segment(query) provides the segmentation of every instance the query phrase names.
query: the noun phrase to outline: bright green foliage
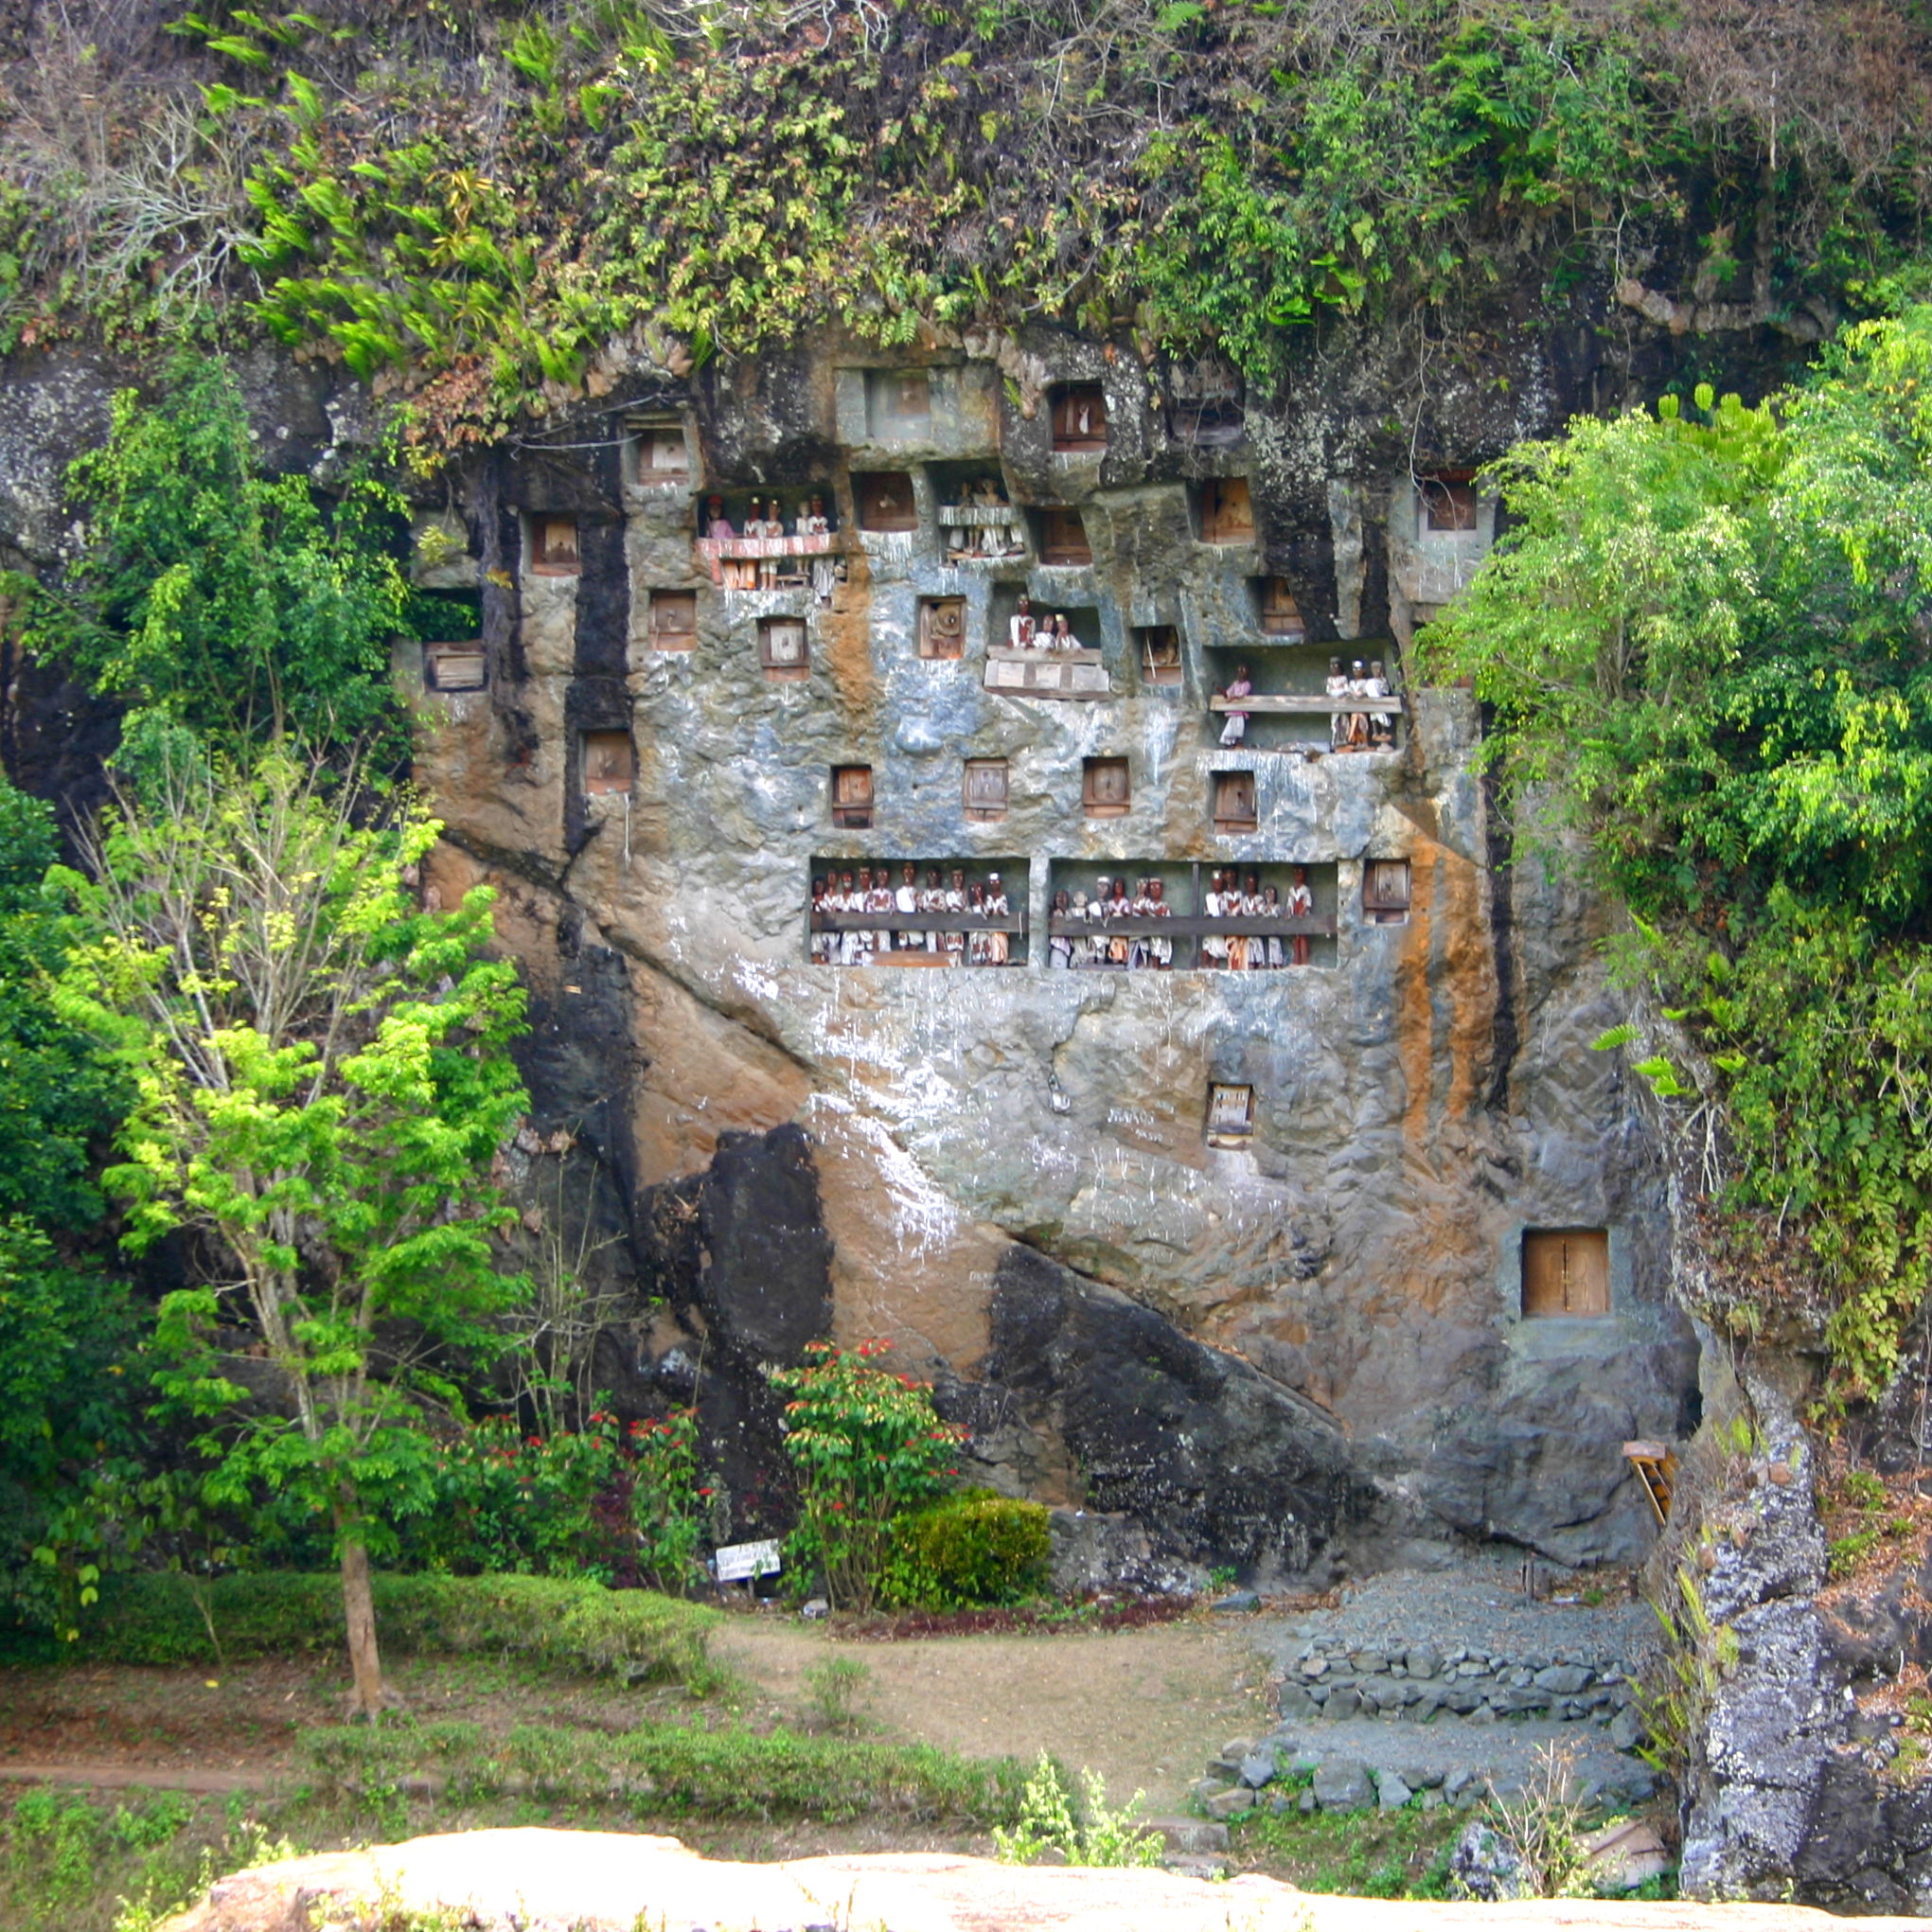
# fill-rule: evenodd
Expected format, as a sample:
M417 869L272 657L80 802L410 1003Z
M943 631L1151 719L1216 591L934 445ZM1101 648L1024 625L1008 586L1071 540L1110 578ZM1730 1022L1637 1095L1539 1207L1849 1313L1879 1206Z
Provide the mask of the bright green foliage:
M386 1645L405 1654L510 1655L573 1673L702 1685L713 1676L706 1647L718 1612L642 1590L612 1591L590 1580L505 1576L376 1575L371 1586ZM175 1573L139 1573L106 1580L98 1614L88 1621L73 1654L89 1660L133 1664L202 1665L214 1660L209 1623L230 1661L341 1648L345 1640L341 1583L329 1574L265 1571L217 1576L196 1591L190 1580Z
M891 1344L874 1340L849 1351L830 1341L808 1344L804 1367L772 1372L772 1385L787 1396L785 1445L798 1482L803 1514L787 1545L791 1564L807 1573L816 1565L824 1576L828 1599L836 1609L870 1610L891 1551L894 1517L945 1493L965 1431L937 1418L929 1389L875 1365Z
M996 1827L993 1834L1001 1862L1032 1865L1049 1853L1058 1854L1055 1862L1086 1867L1151 1867L1162 1864L1166 1847L1160 1834L1135 1825L1134 1817L1145 1795L1139 1792L1117 1811L1108 1808L1104 1778L1088 1768L1081 1771L1084 1801L1076 1808L1053 1760L1043 1751L1022 1792L1019 1820L1011 1831Z
M1845 1392L1875 1388L1895 1362L1901 1326L1932 1280L1932 1008L1924 996L1932 822L1932 310L1849 329L1804 386L1763 410L1700 392L1693 416L1675 407L1574 424L1567 439L1519 448L1497 470L1513 527L1465 598L1421 640L1430 677L1470 676L1496 714L1488 748L1525 823L1582 835L1603 879L1637 915L1637 964L1655 975L1666 1007L1693 1029L1728 1128L1734 1302L1712 1312L1749 1326L1758 1298L1795 1303L1825 1325ZM1667 1097L1695 1090L1664 1055L1638 1068ZM1775 1265L1795 1231L1805 1266Z
M1051 1546L1048 1512L1043 1505L978 1489L966 1491L898 1518L893 1526L893 1552L884 1575L881 1593L887 1603L918 1608L943 1609L973 1605L1013 1604L1037 1594L1046 1586Z
M1577 279L1618 276L1652 254L1690 260L1701 294L1777 306L1856 289L1874 307L1906 290L1928 201L1926 53L1884 8L1852 13L1795 0L1774 33L1742 15L1688 37L1673 9L1551 1L1369 0L1344 9L1289 0L1101 0L1077 8L1002 0L789 9L741 0L668 9L620 0L563 10L508 1L471 9L243 10L216 1L180 25L202 65L190 174L218 186L148 233L127 212L167 200L175 177L116 196L66 174L51 198L0 191L0 346L23 331L154 317L193 290L230 299L222 323L328 346L354 370L412 391L425 444L498 434L522 412L572 399L608 345L627 339L670 363L768 349L827 323L872 343L911 343L926 328L1071 324L1179 354L1215 349L1260 385L1277 386L1324 317L1394 313L1528 276L1557 305ZM1764 210L1770 255L1746 250Z
M127 1240L139 1248L181 1226L204 1230L218 1243L218 1285L183 1287L163 1299L156 1338L164 1394L204 1424L210 1501L244 1508L263 1486L328 1521L343 1554L395 1549L395 1520L433 1499L433 1442L421 1426L421 1399L450 1400L451 1353L491 1348L490 1318L513 1286L496 1272L489 1233L509 1216L488 1175L525 1102L506 1045L522 1030L523 997L511 964L487 961L490 894L479 888L451 913L419 913L405 882L439 828L408 805L390 807L275 752L234 778L169 768L137 797L127 794L93 859L95 876L66 880L97 938L70 956L62 1011L104 1038L137 1095L108 1184L128 1201ZM282 1402L252 1405L215 1343L217 1323L239 1315L251 1321Z
M73 505L89 522L89 541L62 581L44 590L20 578L30 598L26 642L33 651L72 667L95 691L127 702L126 736L138 745L163 726L186 727L205 740L234 749L288 733L319 744L376 738L391 756L401 747L399 714L389 678L389 644L404 629L409 590L394 555L403 499L356 464L325 498L305 474L271 475L253 447L246 406L232 371L218 358L185 355L172 365L158 399L117 395L107 443L77 458L68 477Z
M682 1597L705 1575L698 1555L705 1533L705 1507L711 1492L699 1486L698 1423L695 1411L684 1409L657 1421L634 1423L630 1429L631 1521L637 1535L636 1559L639 1572L652 1587Z
M89 1171L91 1148L111 1134L125 1095L88 1037L54 1013L49 994L73 935L73 922L42 879L58 852L51 808L0 780L0 1606L70 1628L82 1593L92 1588L95 1552L76 1553L72 1516L93 1469L129 1447L136 1374L128 1373L135 1320L124 1286L79 1265L74 1240L100 1216L101 1203ZM74 1560L55 1559L56 1544Z

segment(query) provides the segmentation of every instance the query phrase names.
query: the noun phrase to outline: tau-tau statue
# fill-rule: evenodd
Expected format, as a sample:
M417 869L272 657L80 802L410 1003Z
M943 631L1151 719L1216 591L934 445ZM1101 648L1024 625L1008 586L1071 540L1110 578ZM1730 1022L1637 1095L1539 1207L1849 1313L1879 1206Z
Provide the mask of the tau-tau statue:
M1266 944L1266 966L1270 969L1279 969L1285 966L1285 958L1283 940L1279 935L1268 935ZM1278 921L1283 915L1278 888L1269 883L1264 890L1262 913L1264 917Z
M1369 718L1370 744L1382 749L1393 744L1393 723L1391 715L1387 712L1371 712ZM1371 698L1390 698L1392 693L1381 661L1372 661L1366 693Z
M1224 749L1240 745L1244 740L1250 714L1242 710L1230 708L1224 715L1224 724L1219 742ZM1251 696L1253 690L1248 665L1242 664L1236 665L1235 675L1223 693L1216 693L1232 702Z
M1078 639L1072 630L1068 619L1064 613L1057 613L1053 621L1051 637L1046 641L1053 649L1066 651L1081 648Z
M1286 917L1291 920L1308 919L1313 916L1312 895L1308 887L1306 867L1297 865L1293 870L1291 885L1286 903ZM1308 936L1304 933L1291 934L1291 961L1295 966L1304 966L1310 964Z
M1023 594L1019 598L1015 613L1009 621L1009 647L1016 649L1030 649L1036 645L1036 624L1029 596Z
M813 965L832 964L834 943L839 935L814 929L809 931L809 958ZM812 878L810 912L815 916L827 913L833 910L827 901L826 880L822 877Z
M1226 966L1229 955L1229 942L1226 935L1212 932L1202 935L1199 941L1199 956L1202 966L1212 969ZM1224 875L1217 870L1211 873L1209 888L1202 900L1201 911L1207 918L1220 918L1227 915L1224 906Z
M1173 964L1173 939L1158 935L1137 935L1130 952L1129 966L1167 970ZM1142 881L1140 893L1133 903L1134 916L1144 918L1164 918L1172 916L1172 907L1165 901L1163 881L1157 877Z
M1338 657L1331 657L1325 682L1325 694L1330 700L1346 699L1351 695L1350 682ZM1330 734L1332 750L1342 750L1347 743L1348 715L1344 709L1331 712Z
M900 882L895 893L895 909L902 915L915 914L919 909L919 895L916 868L912 861L902 863ZM895 928L893 939L895 950L924 950L924 935L922 931L911 927Z
M1072 967L1074 940L1070 934L1050 932L1047 962L1049 969L1068 970ZM1069 893L1063 888L1055 893L1051 908L1051 917L1055 920L1063 921L1070 918L1072 911Z
M828 555L814 554L810 560L812 587L820 604L830 605L837 572L834 559ZM823 496L813 495L797 523L797 534L801 537L823 537L829 535L830 523L824 512Z
M951 873L943 909L948 913L963 913L968 910L964 870L954 869ZM964 963L966 935L962 931L947 931L943 936L943 949L948 956L948 965L957 966Z
M1094 963L1093 940L1083 936L1073 940L1071 961L1072 968L1078 969L1089 967ZM1093 915L1085 891L1076 890L1072 895L1072 917L1083 922L1090 921Z
M988 875L984 911L989 919L1003 919L1009 916L1009 902L1003 889L1000 874L995 872ZM981 963L991 966L1008 965L1010 958L1009 935L1005 931L995 931L980 935L985 940L984 956Z

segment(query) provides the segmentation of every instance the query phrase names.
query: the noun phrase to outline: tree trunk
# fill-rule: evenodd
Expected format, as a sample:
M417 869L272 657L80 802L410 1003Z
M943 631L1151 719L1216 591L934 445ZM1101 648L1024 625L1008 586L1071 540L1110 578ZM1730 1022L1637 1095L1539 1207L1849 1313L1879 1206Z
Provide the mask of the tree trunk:
M341 1568L348 1650L353 1680L348 1714L376 1722L389 1701L381 1670L366 1545L352 1529L340 1533Z

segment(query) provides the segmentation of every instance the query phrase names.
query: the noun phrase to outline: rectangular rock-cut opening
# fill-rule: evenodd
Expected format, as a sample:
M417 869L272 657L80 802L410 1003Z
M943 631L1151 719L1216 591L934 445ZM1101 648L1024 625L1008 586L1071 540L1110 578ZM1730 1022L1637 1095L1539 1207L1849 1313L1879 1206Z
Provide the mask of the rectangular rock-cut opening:
M874 772L869 765L853 764L831 767L831 813L833 824L842 829L869 829L874 824Z
M691 465L687 438L682 420L676 417L633 417L627 421L632 482L644 487L682 485L689 482Z
M807 923L809 956L815 964L857 966L984 967L1021 965L1026 961L1029 867L1025 859L897 859L867 864L844 857L812 860Z
M963 767L963 808L966 819L972 822L988 823L1003 820L1007 814L1009 795L1009 764L1004 758L966 759Z
M1143 683L1154 687L1176 687L1182 683L1184 675L1179 632L1176 626L1143 626L1134 628L1133 634L1138 648Z
M925 436L930 428L931 410L931 381L928 371L921 369L875 369L866 371L867 432L874 441L886 442Z
M1254 595L1258 629L1263 637L1284 645L1301 644L1306 640L1307 632L1304 619L1287 579L1277 575L1249 580Z
M695 648L697 626L697 596L695 592L681 590L654 590L649 593L647 635L652 648L659 651L685 652Z
M1230 545L1252 544L1255 531L1250 483L1246 477L1210 478L1196 486L1196 500L1201 541L1212 544Z
M958 596L928 596L919 598L917 610L917 655L926 660L958 660L964 657L966 611L966 598Z
M1108 441L1108 417L1105 391L1100 383L1072 383L1056 386L1051 392L1051 423L1054 452L1063 453L1085 453L1105 451Z
M1225 835L1254 832L1258 827L1255 775L1251 770L1216 771L1211 774L1213 821L1214 831Z
M633 789L634 754L631 737L627 730L593 730L580 734L580 769L583 792L589 796L627 794Z
M1362 905L1365 923L1373 925L1402 925L1408 922L1410 911L1411 875L1410 861L1405 859L1370 859L1364 862Z
M1090 818L1112 818L1126 816L1131 808L1131 782L1128 759L1123 755L1090 756L1083 760L1082 804L1084 814Z
M1206 1123L1208 1144L1224 1148L1245 1146L1252 1137L1254 1129L1254 1095L1252 1086L1248 1084L1211 1082L1209 1088Z
M1346 753L1350 754L1394 751L1404 739L1405 700L1398 690L1381 699L1356 688L1354 665L1361 661L1365 680L1378 662L1385 666L1394 654L1389 640L1355 640L1340 647L1351 652L1374 651L1374 658L1337 657L1335 645L1293 644L1285 638L1277 641L1284 647L1215 647L1200 652L1199 679L1208 695L1203 743L1251 752ZM1244 675L1250 690L1239 696L1230 694ZM1238 729L1231 728L1231 715L1239 712L1245 720ZM1330 675L1338 679L1341 689L1330 694Z
M486 681L486 661L483 643L478 641L429 643L424 645L424 680L427 688L438 692L470 691L483 688Z
M538 513L529 518L528 554L530 570L536 575L556 576L577 575L580 568L580 548L577 520L573 516Z
M1478 527L1478 500L1472 469L1442 470L1417 480L1425 530L1430 532L1474 532Z
M809 678L809 647L806 623L803 618L773 616L758 620L759 663L767 682L797 682Z
M1051 506L1038 510L1038 555L1043 564L1066 567L1090 566L1094 558L1082 513L1078 509L1068 506Z
M959 460L928 465L926 473L933 494L943 548L949 562L974 562L1023 557L1027 551L1026 512L1010 501L997 464L984 460Z
M1610 1311L1608 1231L1604 1229L1525 1230L1521 1249L1521 1311L1525 1318L1604 1316Z
M913 477L907 472L881 471L854 474L852 481L859 523L862 530L885 533L907 533L919 528Z
M1066 617L1069 644L1060 647L1091 650L1102 648L1101 614L1098 605L1029 598L1020 584L995 583L988 603L988 645L1001 649L1052 651L1058 618Z
M1245 434L1244 388L1241 379L1232 367L1211 357L1190 364L1174 364L1167 373L1169 434L1179 443L1203 449L1234 447L1243 440Z

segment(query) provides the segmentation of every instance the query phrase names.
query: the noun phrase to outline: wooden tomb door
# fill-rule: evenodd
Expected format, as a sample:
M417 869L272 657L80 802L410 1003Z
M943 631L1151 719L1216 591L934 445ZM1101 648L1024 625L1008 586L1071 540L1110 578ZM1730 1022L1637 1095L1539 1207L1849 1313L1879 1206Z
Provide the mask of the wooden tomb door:
M1608 1246L1606 1230L1527 1231L1523 1236L1522 1269L1522 1311L1525 1317L1599 1316L1609 1313Z

